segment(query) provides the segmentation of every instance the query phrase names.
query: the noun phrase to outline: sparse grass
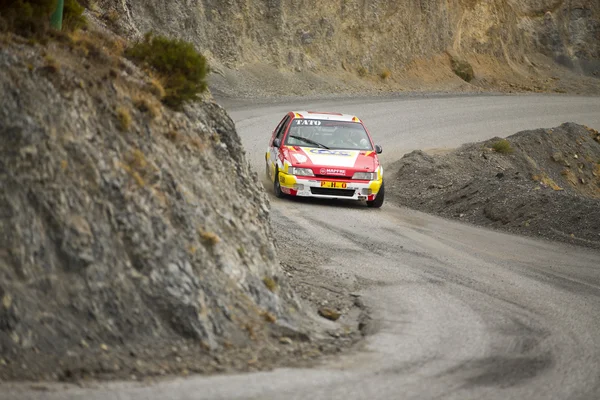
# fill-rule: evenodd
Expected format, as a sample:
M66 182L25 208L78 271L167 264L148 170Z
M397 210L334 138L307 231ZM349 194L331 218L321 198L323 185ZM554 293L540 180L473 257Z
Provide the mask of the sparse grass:
M206 147L204 143L199 139L197 138L191 138L189 142L191 146L197 150L201 151L205 149Z
M276 291L278 286L276 281L273 278L269 277L264 277L263 280L263 282L268 289L272 292L274 292Z
M121 167L133 178L140 187L145 187L147 184L145 178L154 171L156 170L156 167L152 166L148 161L142 151L138 149L134 149L127 154L126 161L125 163L121 163Z
M128 165L126 164L120 163L121 167L135 180L136 184L140 187L145 187L146 183L142 176L136 171Z
M137 149L134 149L130 154L129 161L129 165L133 168L137 170L145 170L148 166L148 162L144 154L141 150Z
M209 244L210 246L214 246L220 242L220 238L215 233L207 231L201 228L198 228L198 234L200 239L205 243Z
M115 39L111 39L107 41L107 45L110 50L114 55L118 56L122 56L126 48L126 42L121 39L117 38Z
M386 80L391 76L391 71L389 69L385 68L379 75L380 78L385 81Z
M547 174L543 172L537 175L533 175L532 178L535 181L539 182L543 185L551 188L556 191L560 191L564 190L563 188L559 186L556 182L546 175Z
M72 44L69 46L81 56L105 63L110 59L103 47L108 43L108 39L98 34L91 34L87 32L78 31L71 34L70 37Z
M150 34L146 34L143 40L136 43L126 50L125 54L131 59L154 70L160 77L164 88L165 94L162 100L165 104L173 108L180 108L185 102L197 100L200 94L207 89L206 76L209 70L205 57L198 53L192 44L181 40L175 40L160 36L154 36Z
M84 5L91 11L95 14L98 14L100 10L100 8L97 1L95 0L84 0Z
M123 106L119 106L116 111L117 114L118 126L121 131L125 132L129 130L131 126L132 119L131 115L129 111L126 107Z
M514 151L509 141L505 139L502 139L497 141L492 144L492 149L497 152L503 154L508 154L513 152Z
M244 324L244 328L248 333L249 338L252 340L256 340L257 336L256 335L256 331L254 327L254 326L249 323Z

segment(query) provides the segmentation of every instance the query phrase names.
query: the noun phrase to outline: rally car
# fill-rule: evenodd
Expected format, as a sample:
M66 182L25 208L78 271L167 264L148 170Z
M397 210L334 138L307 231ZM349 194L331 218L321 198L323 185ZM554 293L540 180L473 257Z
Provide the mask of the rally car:
M382 206L384 198L383 169L376 155L382 152L381 146L374 144L367 130L360 119L355 116L337 113L302 111L288 112L273 131L266 154L266 173L273 185L274 192L277 197L294 196L365 201L368 206L377 208Z

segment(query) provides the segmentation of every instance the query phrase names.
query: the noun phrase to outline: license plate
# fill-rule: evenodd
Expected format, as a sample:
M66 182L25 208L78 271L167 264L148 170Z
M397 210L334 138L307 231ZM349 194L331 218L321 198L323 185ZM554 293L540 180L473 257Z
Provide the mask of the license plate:
M347 188L347 183L345 182L337 182L325 181L321 181L320 184L321 187L330 188L340 188L344 189Z

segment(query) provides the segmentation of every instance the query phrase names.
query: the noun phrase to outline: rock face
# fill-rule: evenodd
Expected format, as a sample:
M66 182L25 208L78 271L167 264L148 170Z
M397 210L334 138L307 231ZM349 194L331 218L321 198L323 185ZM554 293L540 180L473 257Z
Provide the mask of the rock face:
M268 201L255 173L251 172L232 121L222 108L211 101L192 105L177 113L164 108L146 89L146 76L126 61L90 53L87 58L73 57L60 42L46 50L17 42L3 43L0 53L0 283L0 378L60 378L74 353L86 360L86 351L116 349L125 354L170 347L173 339L189 339L207 350L248 345L260 329L248 330L251 324L265 325L263 315L267 312L280 322L296 304L282 288L275 294L262 283L266 277L277 282L280 274L269 225ZM107 58L105 63L89 57Z
M505 63L527 63L524 58L531 52L541 52L567 65L576 66L590 73L597 72L600 58L600 3L595 0L472 0L364 1L270 0L186 1L132 0L125 2L114 0L100 0L101 7L116 10L123 16L119 24L131 33L137 34L152 30L183 38L194 43L215 60L231 67L255 63L266 63L292 71L334 69L365 70L376 75L386 69L397 70L406 66L410 61L439 54L449 47L461 53L475 53L493 56Z
M553 58L558 62L583 73L600 76L600 3L596 1L573 1L556 0L533 2L526 10L532 17L533 37L536 49Z
M539 237L549 238L592 247L600 248L600 136L596 130L572 123L567 123L552 129L541 129L520 132L508 137L504 146L498 146L502 141L498 138L479 143L467 144L445 155L432 156L420 151L414 151L404 156L396 165L397 172L387 194L400 204L420 210L481 225Z

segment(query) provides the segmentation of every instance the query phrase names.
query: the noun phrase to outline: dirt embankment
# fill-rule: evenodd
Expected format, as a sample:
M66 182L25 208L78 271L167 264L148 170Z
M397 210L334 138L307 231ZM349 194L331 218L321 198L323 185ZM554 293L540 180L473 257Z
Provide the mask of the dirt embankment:
M567 123L558 127L520 132L508 137L505 142L497 137L484 142L465 145L445 155L429 155L421 151L415 151L404 156L394 167L397 171L390 186L390 197L401 205L451 218L518 233L600 248L600 134L593 129L572 123Z
M187 106L179 113L163 106L157 96L157 82L120 55L125 44L120 38L91 30L57 37L45 45L7 34L0 36L0 293L0 380L69 380L103 378L135 379L147 376L235 370L253 370L297 363L331 352L357 340L355 322L349 329L333 322L322 331L294 293L276 257L269 220L269 203L256 174L250 168L232 120L220 106L208 100Z
M330 93L409 91L479 91L483 90L590 93L600 93L600 3L595 0L529 0L517 1L495 0L343 1L301 0L240 0L195 2L193 7L186 1L131 0L126 2L114 0L94 1L89 12L124 34L134 37L151 30L192 41L209 58L214 69L211 86L214 91L230 96L315 95ZM465 75L467 82L459 77L462 61L472 64L474 76Z

